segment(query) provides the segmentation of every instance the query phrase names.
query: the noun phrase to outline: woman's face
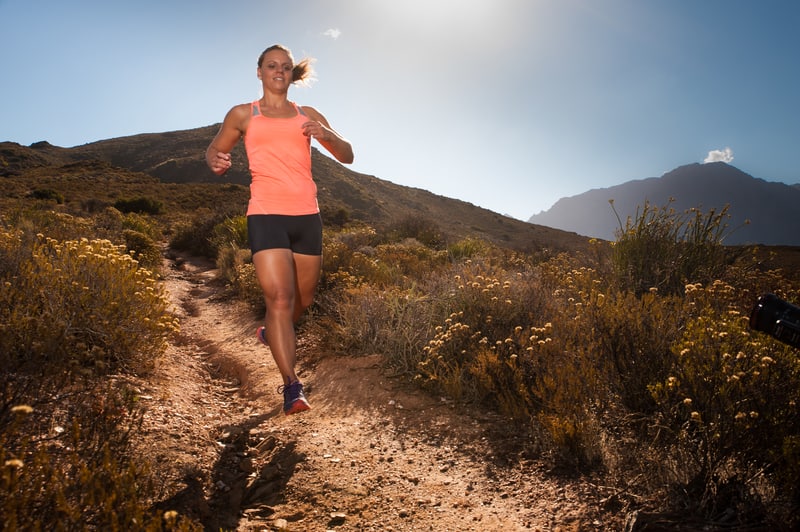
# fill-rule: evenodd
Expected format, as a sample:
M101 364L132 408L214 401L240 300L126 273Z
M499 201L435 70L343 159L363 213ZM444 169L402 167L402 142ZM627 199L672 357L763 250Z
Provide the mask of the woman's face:
M265 55L261 64L257 72L258 77L262 82L266 86L278 89L289 87L293 81L292 76L292 71L294 66L291 57L285 51L276 49L269 52Z

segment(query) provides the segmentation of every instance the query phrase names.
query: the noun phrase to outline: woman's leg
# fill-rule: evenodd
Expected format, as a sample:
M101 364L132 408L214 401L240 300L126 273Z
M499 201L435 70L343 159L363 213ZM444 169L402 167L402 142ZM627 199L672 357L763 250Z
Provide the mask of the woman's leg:
M296 296L293 318L294 323L297 323L304 311L312 304L321 275L322 259L321 255L307 255L295 253L294 257L296 276Z
M294 325L305 310L312 302L320 276L321 266L321 256L295 254L287 249L268 249L256 253L253 257L257 278L263 292L267 309L265 319L266 339L285 384L289 384L298 380L295 370L296 360L296 341Z
M296 343L293 318L296 301L296 279L293 259L291 249L268 249L256 253L253 258L257 278L262 290L266 306L265 326L267 343L285 384L298 380L295 371L296 356L295 349Z

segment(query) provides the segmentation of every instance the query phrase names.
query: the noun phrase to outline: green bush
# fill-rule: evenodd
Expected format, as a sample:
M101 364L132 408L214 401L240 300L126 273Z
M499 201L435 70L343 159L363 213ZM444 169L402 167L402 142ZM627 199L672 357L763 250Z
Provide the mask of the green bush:
M162 214L164 211L164 206L161 201L146 197L136 197L138 198L124 199L119 199L114 203L114 207L123 213L144 213L152 215Z
M142 267L157 271L161 265L161 250L158 244L152 240L149 236L142 232L131 229L125 229L122 233L127 250Z
M216 260L219 250L215 241L215 231L219 225L230 219L226 214L213 211L207 208L200 208L194 214L191 219L179 221L175 223L169 243L170 247L214 260Z
M213 249L219 250L225 247L233 246L240 249L249 249L247 222L246 216L237 216L226 218L214 226L210 238Z
M31 197L35 199L44 200L50 200L54 201L59 205L64 203L64 198L62 194L57 191L53 189L36 189L31 193Z
M450 255L452 260L457 261L468 259L481 255L490 247L489 244L484 241L474 238L465 238L448 246L447 250Z

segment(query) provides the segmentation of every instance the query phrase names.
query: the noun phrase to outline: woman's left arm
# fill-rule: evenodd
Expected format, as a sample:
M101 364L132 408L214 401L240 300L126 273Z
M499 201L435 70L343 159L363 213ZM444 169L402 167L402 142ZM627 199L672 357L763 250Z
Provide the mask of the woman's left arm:
M349 141L333 130L324 116L315 109L304 105L302 108L309 120L303 124L303 131L306 136L313 137L340 162L347 164L352 163L354 159L353 149Z

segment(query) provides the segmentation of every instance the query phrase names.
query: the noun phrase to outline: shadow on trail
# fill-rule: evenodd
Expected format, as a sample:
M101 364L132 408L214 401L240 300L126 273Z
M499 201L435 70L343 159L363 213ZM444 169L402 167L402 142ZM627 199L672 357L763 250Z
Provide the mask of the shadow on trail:
M236 530L242 517L254 520L267 520L274 512L273 506L285 502L285 488L295 472L297 464L305 460L305 455L296 451L296 441L282 441L273 434L263 435L255 429L273 415L266 414L250 419L244 423L221 427L221 437L216 441L221 451L212 471L210 494L204 492L202 475L189 471L184 479L186 487L175 495L157 504L155 508L162 511L174 510L200 522L207 531Z

